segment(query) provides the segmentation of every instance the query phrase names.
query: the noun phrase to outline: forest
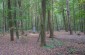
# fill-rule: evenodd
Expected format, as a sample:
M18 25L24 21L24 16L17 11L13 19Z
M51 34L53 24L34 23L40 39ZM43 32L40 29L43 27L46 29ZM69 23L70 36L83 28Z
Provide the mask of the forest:
M85 55L85 0L0 0L0 55Z

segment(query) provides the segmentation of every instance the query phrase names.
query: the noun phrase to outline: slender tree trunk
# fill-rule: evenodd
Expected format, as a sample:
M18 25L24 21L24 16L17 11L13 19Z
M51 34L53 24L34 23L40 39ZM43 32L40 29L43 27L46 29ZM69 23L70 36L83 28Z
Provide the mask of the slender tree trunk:
M75 12L75 8L74 10L75 6L75 3L74 5L75 1L76 0L73 0L73 16L74 28L75 34L76 32L76 23Z
M82 7L81 9L81 4L77 5L79 6L79 20L78 27L78 31L81 31L81 13ZM80 3L80 0L78 0L78 3Z
M64 5L62 5L62 16L63 16L64 28L67 33L68 29L66 25L66 20L64 12ZM64 3L64 2L63 1L63 3Z
M53 38L53 33L52 26L51 15L50 10L48 10L48 25L50 33L50 37L48 38Z
M5 18L5 14L4 10L5 12L4 8L5 10L4 5L4 0L3 0L3 37L6 29L5 28L5 22L4 21L6 20Z
M47 25L48 23L48 29L50 33L50 34L49 38L53 38L53 31L54 27L52 26L54 26L53 21L53 1L52 0L50 1L48 0L48 2L47 6L48 4L47 9L48 19L47 23L48 21ZM52 5L52 8L48 7ZM52 10L52 15L51 13Z
M20 21L21 25L21 33L23 36L24 33L23 28L23 24L22 15L21 6L22 8L21 3L22 3L21 0L18 1L20 12L20 14L19 15L21 19Z
M84 35L85 33L85 17L84 20L84 24L83 22L84 28Z
M56 27L57 29L55 30L60 31L59 29L58 20L56 16Z
M80 20L80 31L83 32L83 21L84 21L82 17Z
M83 8L83 4L80 4L80 23L79 21L80 25L80 31L83 32L83 17L82 12Z
M46 45L45 36L46 36L45 33L45 24L46 12L46 0L41 0L42 13L41 24L41 29L40 33L41 41L41 46L45 46Z
M54 9L53 4L54 4L54 0L51 0L52 6L52 15L51 13L52 17L52 30L54 34L54 21L53 23L54 19L54 11L53 13Z
M12 10L11 7L11 0L8 0L8 16L9 24L10 36L11 41L14 41L14 32L13 23L11 11Z
M17 3L16 0L14 2L15 11L14 9L14 17L15 21L14 19L15 23L16 31L16 36L18 40L19 38L18 26L17 23L18 25L17 21L16 14Z
M5 17L7 17L5 9L7 8L5 8L6 4L5 6L5 0L3 0L3 32L6 32L8 28L7 24L8 26L7 18Z
M84 29L83 30L85 35L85 14L84 16L84 21L83 25ZM85 12L85 2L83 5L84 9L84 14Z
M23 25L23 20L21 18L21 34L23 35L24 34Z
M69 0L66 0L67 9L67 13L68 23L68 28L70 32L71 36L73 33L72 34L71 22L70 12L69 5Z

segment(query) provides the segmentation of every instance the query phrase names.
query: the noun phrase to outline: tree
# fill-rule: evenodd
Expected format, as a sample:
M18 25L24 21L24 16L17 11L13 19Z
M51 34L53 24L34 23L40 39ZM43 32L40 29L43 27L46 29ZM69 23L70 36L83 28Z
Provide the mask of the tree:
M17 2L16 0L14 2L14 8L15 6L14 13L14 18L16 30L16 36L18 40L19 38L18 26L16 14Z
M84 20L83 25L83 30L85 35L85 1L83 1L83 12L84 10L83 15L83 22Z
M48 15L48 28L50 32L50 37L48 38L53 38L53 21L52 23L53 19L52 21L53 17L51 17L51 10L50 5L51 7L51 2L48 0L48 4L46 5L48 5L47 9ZM52 15L53 15L53 14L52 13Z
M62 1L62 13L64 25L64 28L67 33L68 29L67 25L68 26L66 23L67 20L65 16L65 11L64 7L65 9L64 5L64 1L60 0Z
M12 14L11 9L12 11L11 6L11 0L8 0L8 15L9 25L10 37L11 41L14 41L14 32L13 21Z
M5 31L5 27L6 23L5 25L6 22L4 22L6 20L5 17L5 11L4 4L4 0L3 1L3 36L4 36Z
M21 32L22 36L24 33L23 29L23 25L22 14L22 0L18 0L19 10L20 8L19 12L20 10L19 15L21 19L20 21L21 27Z
M40 33L41 41L41 46L45 46L46 45L45 36L46 36L45 33L45 24L46 12L46 0L41 0L42 13L41 24L41 29Z
M70 12L69 5L69 0L66 0L67 9L67 13L68 23L68 28L70 32L70 34L74 34L72 33L71 22Z
M74 29L75 33L76 31L76 23L75 12L75 0L73 0L73 17Z

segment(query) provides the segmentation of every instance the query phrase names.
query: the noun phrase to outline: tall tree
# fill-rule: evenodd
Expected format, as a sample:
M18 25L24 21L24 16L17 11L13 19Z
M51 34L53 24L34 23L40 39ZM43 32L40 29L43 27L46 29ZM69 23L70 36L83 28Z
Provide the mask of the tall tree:
M83 30L85 35L85 1L83 1L83 12L84 10L83 17L83 21L84 19L83 25L84 29Z
M75 0L73 0L73 16L74 28L73 30L76 32L76 23L75 12Z
M74 34L72 33L71 22L70 11L69 4L69 0L66 0L67 12L68 24L68 28L70 32L70 34Z
M20 22L21 26L21 34L24 34L23 28L23 24L22 15L22 0L18 0L19 10L20 8L19 12L20 10L19 15L20 19L21 18Z
M16 36L18 40L19 38L18 26L16 14L17 2L18 1L14 0L14 8L15 6L14 14L14 18L16 30Z
M53 21L52 23L53 19L52 21L53 17L52 18L51 15L51 10L50 5L51 7L51 2L48 0L48 8L47 6L48 14L48 28L50 32L50 37L48 38L53 38ZM52 15L53 16L53 12ZM52 0L52 2L53 2L53 1ZM53 5L53 4L52 3L52 5Z
M41 29L40 33L41 41L41 46L45 46L46 45L45 36L46 36L45 33L45 24L46 12L46 0L41 0L42 13L41 24Z
M5 5L4 0L3 1L3 35L3 37L6 29L5 28L6 23L5 25L6 22L4 22L6 20L5 17L5 6L4 8Z
M64 26L65 31L68 31L68 28L66 22L65 11L64 6L64 2L65 1L61 0L62 2L62 14L63 18Z
M12 14L11 9L12 11L11 4L11 0L7 0L8 4L7 2L8 6L8 16L9 24L10 36L11 41L14 41L14 30L13 23Z
M50 16L51 16L50 10L48 10L48 24L49 28L48 26L50 33L50 37L48 38L53 38L53 31L51 18Z

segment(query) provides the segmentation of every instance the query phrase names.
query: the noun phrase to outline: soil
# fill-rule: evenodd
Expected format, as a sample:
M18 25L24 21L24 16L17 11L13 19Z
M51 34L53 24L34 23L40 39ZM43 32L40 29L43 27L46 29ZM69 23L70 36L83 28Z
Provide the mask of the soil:
M52 39L48 37L50 36L48 35L50 34L46 33L46 43L47 45L43 47L40 47L40 41L37 41L39 37L39 34L38 33L34 33L34 34L30 32L31 33L27 32L24 33L28 35L21 35L19 41L18 38L17 40L15 35L15 39L14 41L10 41L10 38L9 33L5 33L5 35L4 36L0 36L0 55L85 55L85 35L82 33L80 33L80 35L75 34L77 33L73 33L73 35L70 35L69 32L61 31L57 32L56 30L54 33L54 37L56 37Z

